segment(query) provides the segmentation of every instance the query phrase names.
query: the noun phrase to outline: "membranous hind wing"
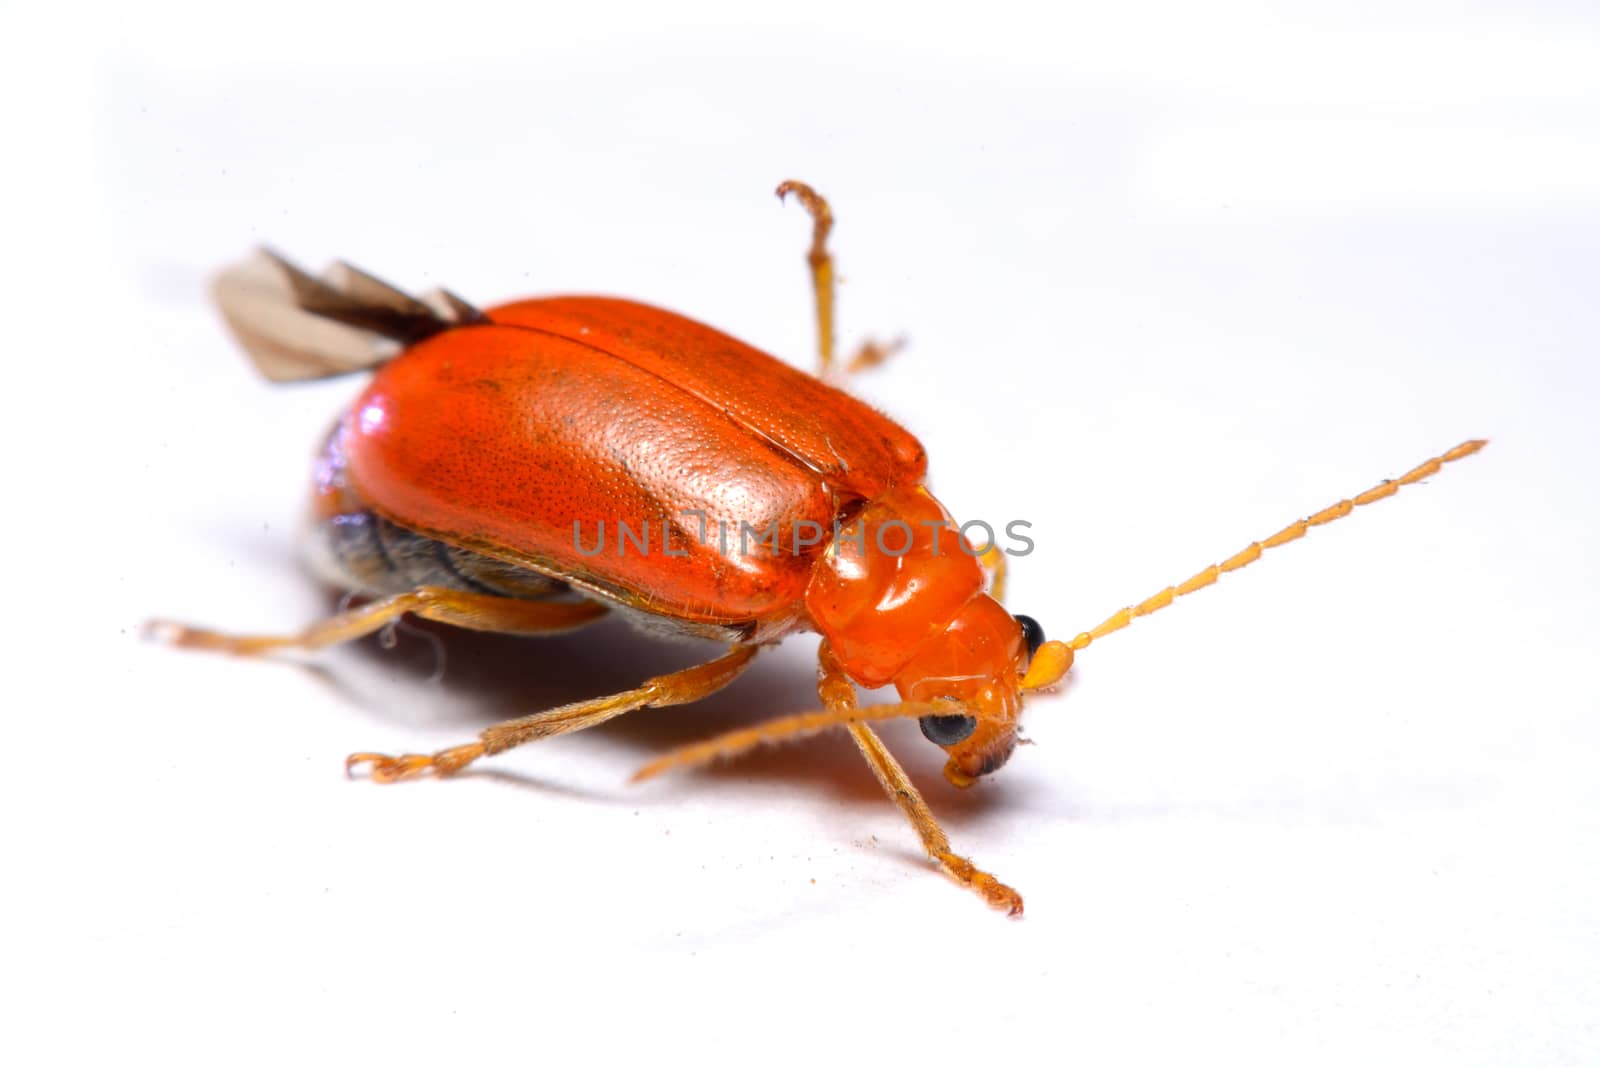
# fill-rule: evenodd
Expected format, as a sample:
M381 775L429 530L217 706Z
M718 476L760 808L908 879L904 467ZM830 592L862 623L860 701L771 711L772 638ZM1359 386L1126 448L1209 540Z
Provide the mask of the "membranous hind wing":
M338 261L319 276L312 276L269 249L260 249L251 257L217 275L212 291L226 322L259 371L270 380L280 382L320 379L369 370L388 361L407 347L450 328L486 321L480 310L446 290L435 290L416 298L351 265Z

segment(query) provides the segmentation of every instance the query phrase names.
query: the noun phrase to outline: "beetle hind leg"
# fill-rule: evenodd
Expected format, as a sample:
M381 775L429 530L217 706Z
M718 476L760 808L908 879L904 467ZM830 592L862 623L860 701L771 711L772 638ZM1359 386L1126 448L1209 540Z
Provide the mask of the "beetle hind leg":
M153 620L144 626L146 636L180 647L225 652L240 655L261 655L281 650L316 650L369 635L408 613L461 628L508 634L550 634L572 629L593 621L607 613L604 605L591 601L526 600L431 586L424 586L340 612L297 633L273 635L235 635L165 620Z

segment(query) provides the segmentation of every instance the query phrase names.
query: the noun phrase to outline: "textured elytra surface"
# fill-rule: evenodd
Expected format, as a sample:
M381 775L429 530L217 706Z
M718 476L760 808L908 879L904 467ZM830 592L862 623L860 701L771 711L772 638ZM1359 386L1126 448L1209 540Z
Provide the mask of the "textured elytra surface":
M362 497L395 521L450 543L572 579L648 612L704 623L794 619L818 547L796 544L795 530L828 530L844 508L890 485L918 481L926 469L922 448L909 433L861 402L704 325L642 305L595 297L517 303L491 312L496 324L455 329L427 339L382 368L346 418L350 479ZM778 530L776 550L746 532Z

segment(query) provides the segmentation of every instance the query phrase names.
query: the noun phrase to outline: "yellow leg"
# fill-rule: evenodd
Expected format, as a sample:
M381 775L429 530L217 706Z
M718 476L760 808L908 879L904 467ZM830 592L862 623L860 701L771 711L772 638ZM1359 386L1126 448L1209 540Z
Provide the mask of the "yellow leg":
M813 219L813 236L807 258L812 277L817 320L820 374L825 375L831 370L835 348L834 314L835 282L833 260L825 245L833 225L833 216L829 203L806 183L790 180L780 184L775 191L781 200L793 192Z
M818 335L819 375L825 377L833 370L836 343L835 312L836 280L833 259L826 245L834 220L829 202L806 183L790 180L778 185L777 194L781 200L793 192L813 220L813 236L807 259L812 278ZM844 364L844 373L851 374L879 365L902 349L906 343L902 337L889 342L864 341Z
M736 758L759 748L811 737L854 722L879 721L896 718L919 718L926 715L948 713L948 706L929 702L899 703L838 707L783 716L676 748L640 767L630 778L636 783L670 771L686 770Z
M845 373L854 374L882 364L905 348L907 342L904 337L898 337L888 342L881 342L869 339L860 343L854 353L844 364Z
M818 692L826 710L789 716L690 745L655 760L635 773L634 780L651 777L666 770L694 766L737 755L767 744L816 734L842 725L846 727L888 795L911 822L929 856L954 880L977 891L992 905L1016 916L1024 910L1021 895L952 851L948 839L917 788L865 720L920 716L941 711L937 704L905 703L859 707L853 686L825 643L820 651Z
M496 754L525 743L595 726L627 712L648 707L664 707L694 702L728 685L750 664L760 646L737 645L714 661L651 679L637 688L605 697L569 704L491 726L476 741L431 753L394 756L366 752L353 754L346 760L346 771L369 764L374 781L390 782L431 772L441 776L453 774L480 757Z
M992 544L977 558L991 578L989 591L989 595L998 602L1004 604L1007 570L1005 552L996 544Z
M605 606L591 601L565 602L516 599L429 586L425 586L344 611L291 635L232 635L164 620L147 622L145 630L152 637L180 647L219 651L242 655L258 655L282 649L315 650L366 636L408 613L465 629L512 634L547 634L572 629L593 621L606 614Z
M952 852L948 838L910 779L870 726L862 722L852 722L847 728L882 786L912 824L929 856L954 880L978 892L991 906L1002 909L1014 917L1023 913L1023 899L1018 892L977 867L969 860Z
M927 853L953 880L976 891L992 906L1003 909L1015 917L1023 912L1023 900L1019 893L952 851L949 840L918 790L878 736L864 721L853 721L846 728L886 792L916 830ZM858 704L854 688L825 642L819 653L819 695L827 708L841 712L856 710Z

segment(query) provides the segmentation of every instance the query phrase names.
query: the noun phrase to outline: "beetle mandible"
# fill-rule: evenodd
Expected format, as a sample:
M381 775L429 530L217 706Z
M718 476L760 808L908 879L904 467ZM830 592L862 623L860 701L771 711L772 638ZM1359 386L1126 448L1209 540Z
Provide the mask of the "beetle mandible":
M1010 914L1022 913L1022 896L954 851L921 795L869 722L911 716L948 755L944 777L961 788L1002 767L1016 748L1023 697L1058 684L1087 645L1255 561L1263 553L1422 479L1485 445L1474 439L1285 528L1067 641L1047 640L1038 622L1003 608L1004 554L992 543L980 554L925 486L926 453L913 435L823 377L881 362L894 347L867 343L841 368L835 368L830 205L806 184L788 180L776 192L797 197L813 219L810 264L822 376L816 378L698 322L633 301L594 297L534 298L481 310L445 290L415 298L341 262L314 278L267 250L218 276L215 297L236 337L268 379L286 382L373 370L370 383L328 434L314 469L311 551L325 580L370 599L291 636L237 636L170 622L152 623L154 633L180 646L254 655L285 649L317 649L370 634L408 613L467 629L529 635L563 632L617 612L653 631L718 639L728 650L713 661L661 676L628 690L491 725L475 740L427 755L352 754L346 761L381 782L457 772L479 758L644 709L691 703L730 684L763 649L798 631L819 632L818 711L778 718L669 753L640 769L635 779L736 755L762 744L844 727L942 870ZM855 689L894 685L899 702L862 707ZM583 541L609 529L637 551L595 551ZM748 551L750 529L768 551Z

